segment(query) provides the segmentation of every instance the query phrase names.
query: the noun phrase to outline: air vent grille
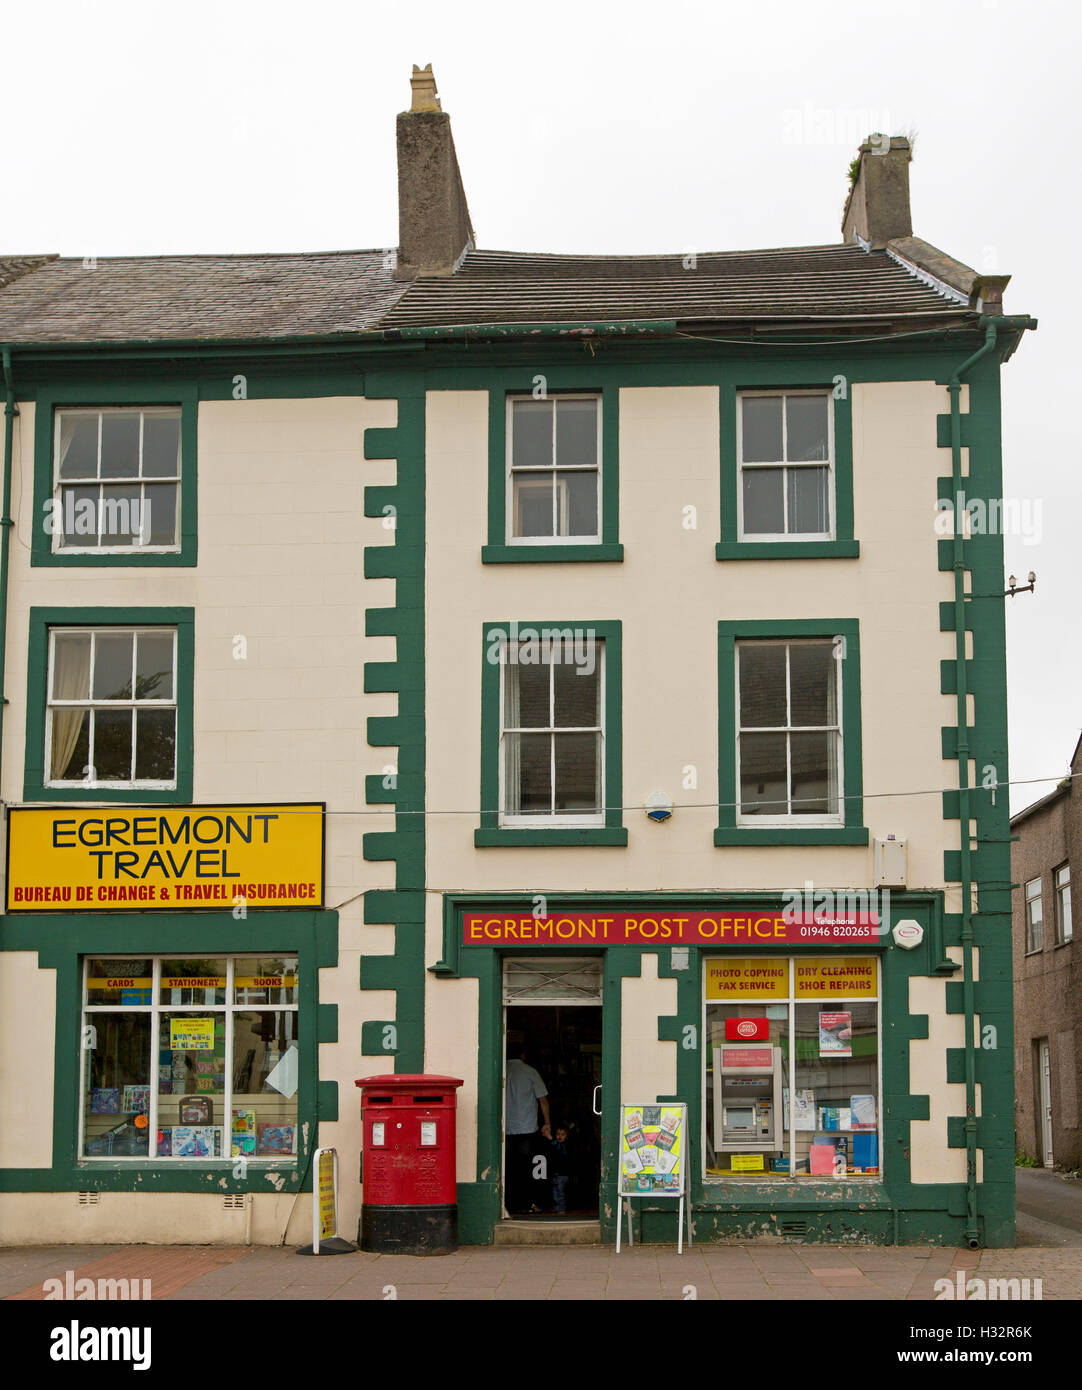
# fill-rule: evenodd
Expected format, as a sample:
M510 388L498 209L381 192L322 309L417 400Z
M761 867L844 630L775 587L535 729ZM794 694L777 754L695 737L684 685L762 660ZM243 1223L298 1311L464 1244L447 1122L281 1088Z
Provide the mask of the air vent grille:
M99 1204L100 1200L100 1193L96 1191L81 1191L77 1193L77 1204L80 1206L95 1206Z
M243 1210L245 1207L245 1195L228 1195L222 1198L223 1210L232 1211Z

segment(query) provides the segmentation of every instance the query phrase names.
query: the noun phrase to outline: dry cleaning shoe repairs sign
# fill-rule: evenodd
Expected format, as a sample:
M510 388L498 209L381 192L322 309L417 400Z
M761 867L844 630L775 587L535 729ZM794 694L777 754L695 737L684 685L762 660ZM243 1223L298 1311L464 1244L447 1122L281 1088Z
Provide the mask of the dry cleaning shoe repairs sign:
M7 912L230 909L242 901L246 908L316 908L323 903L323 804L223 805L159 808L140 807L77 809L10 808L8 815Z

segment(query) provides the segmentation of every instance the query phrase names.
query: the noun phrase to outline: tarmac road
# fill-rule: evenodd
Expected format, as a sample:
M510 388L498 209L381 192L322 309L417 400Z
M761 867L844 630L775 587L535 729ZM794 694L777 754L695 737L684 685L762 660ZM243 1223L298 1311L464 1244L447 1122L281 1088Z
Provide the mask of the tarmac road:
M1044 1169L1016 1168L1017 1246L1082 1246L1082 1182L1067 1182L1053 1170Z

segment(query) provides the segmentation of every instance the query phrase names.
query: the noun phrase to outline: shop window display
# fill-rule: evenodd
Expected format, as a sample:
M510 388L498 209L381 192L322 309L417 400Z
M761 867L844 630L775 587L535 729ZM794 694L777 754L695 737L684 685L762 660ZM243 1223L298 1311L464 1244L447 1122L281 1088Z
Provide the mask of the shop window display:
M89 958L85 964L83 1121L82 1154L85 1158L148 1158L197 1161L249 1159L284 1162L296 1155L299 1048L296 957L244 957L224 958Z
M825 1178L839 1176L879 1177L880 1170L879 1038L878 963L873 956L847 957L709 958L704 969L706 1002L705 1173L706 1181Z

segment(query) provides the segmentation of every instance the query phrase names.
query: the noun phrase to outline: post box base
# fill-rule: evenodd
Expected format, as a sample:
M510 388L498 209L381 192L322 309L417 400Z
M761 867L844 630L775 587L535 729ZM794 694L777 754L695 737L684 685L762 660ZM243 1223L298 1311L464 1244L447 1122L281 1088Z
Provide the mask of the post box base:
M427 1255L452 1253L458 1249L457 1204L423 1206L362 1206L359 1239L360 1250L377 1253Z

